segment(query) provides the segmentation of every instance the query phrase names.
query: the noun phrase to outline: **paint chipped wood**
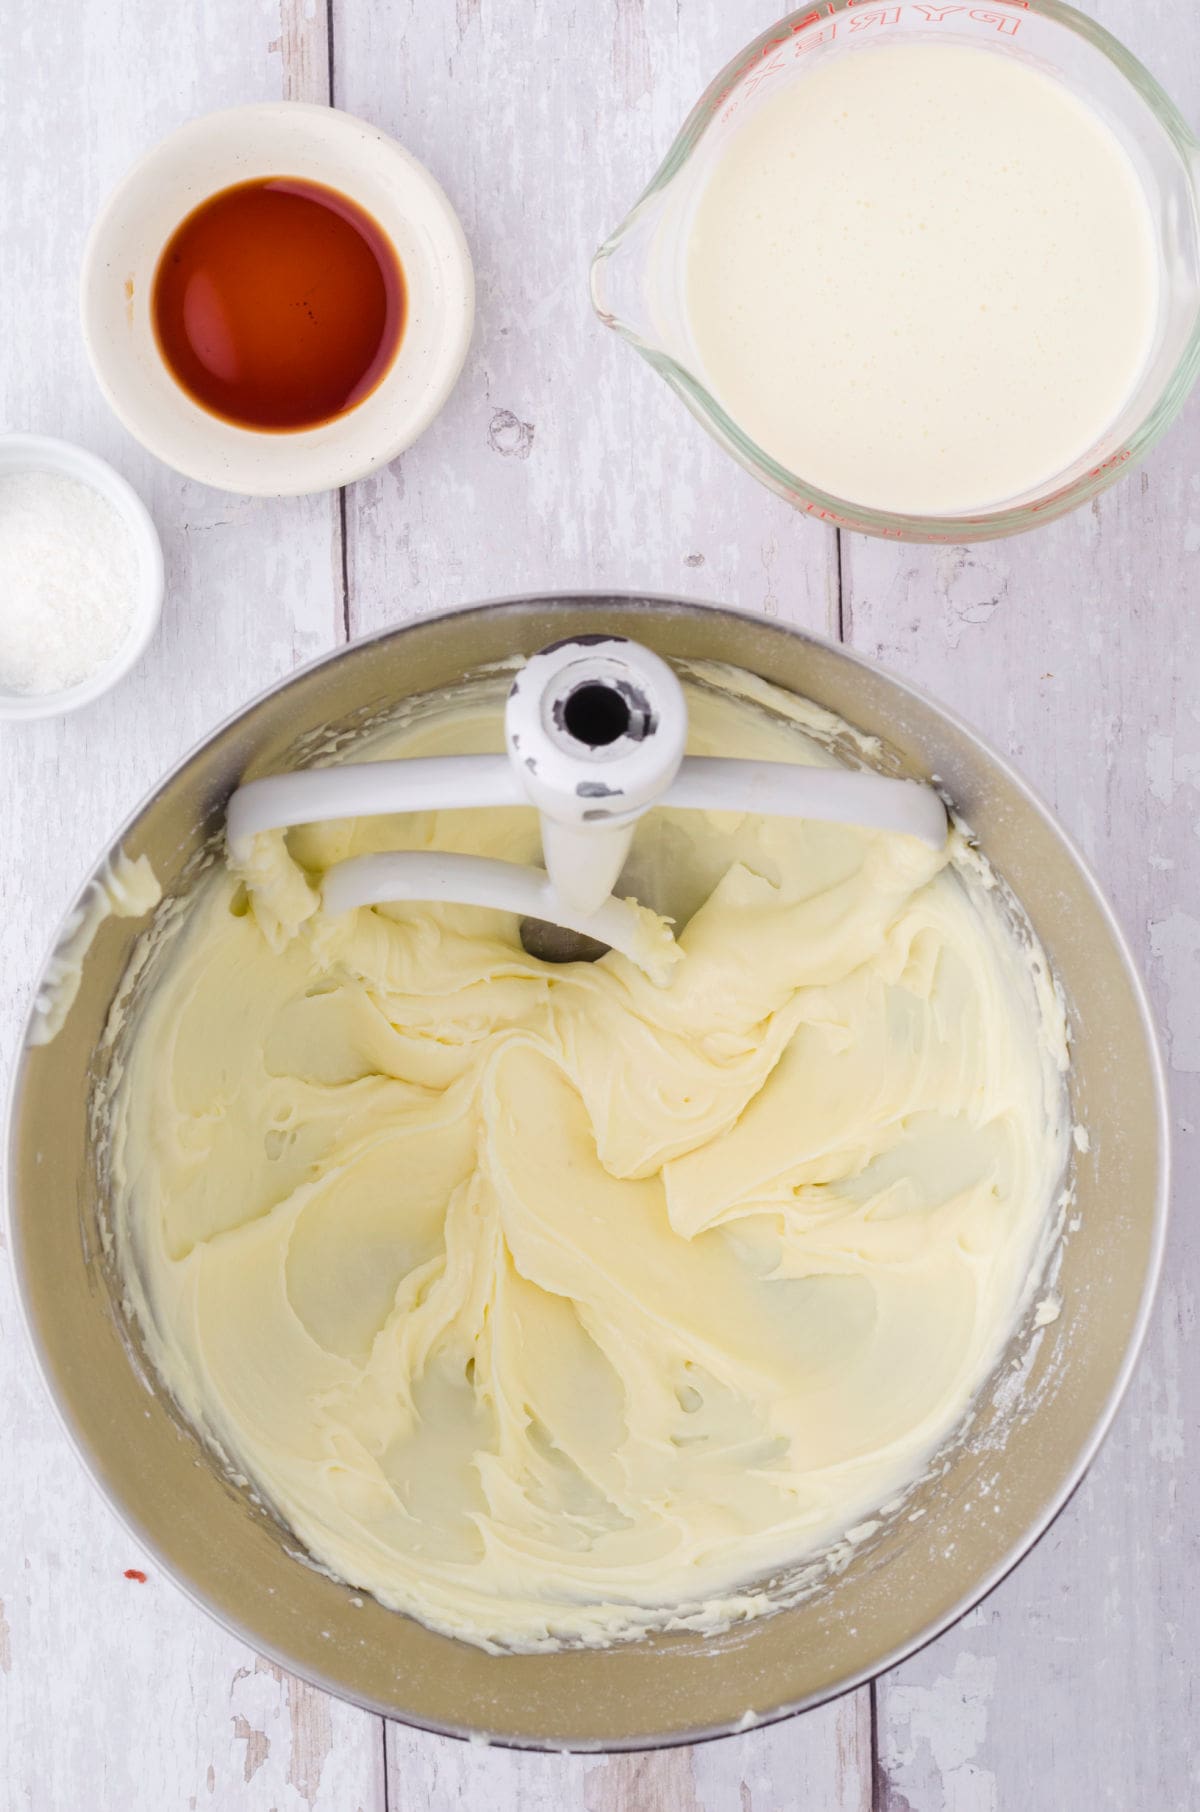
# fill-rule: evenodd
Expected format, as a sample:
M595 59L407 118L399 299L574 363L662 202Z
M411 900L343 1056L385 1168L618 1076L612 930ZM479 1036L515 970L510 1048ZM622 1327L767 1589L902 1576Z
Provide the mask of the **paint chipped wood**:
M492 1807L513 1812L871 1812L871 1738L868 1694L862 1692L800 1718L742 1736L673 1751L605 1757L527 1755L444 1741L392 1724L388 1727L389 1812L491 1812Z
M585 290L589 253L625 213L711 74L783 7L700 0L598 0L590 8L488 7L479 0L335 0L332 25L320 0L163 8L149 0L71 0L29 15L0 58L0 256L11 260L0 294L6 418L14 426L68 435L111 458L147 496L167 547L168 601L160 641L116 697L61 723L0 727L7 809L0 873L1 1037L7 1058L49 929L107 833L181 752L260 686L356 633L465 600L542 587L646 587L731 602L836 634L924 684L989 733L1049 795L1110 886L1149 975L1168 1041L1184 1157L1200 1112L1200 735L1195 581L1200 539L1200 425L1195 404L1142 475L1067 522L998 547L929 550L845 540L796 518L724 458L642 363L592 319ZM954 1631L879 1684L874 1768L867 1692L789 1723L687 1752L617 1758L514 1756L388 1727L376 1720L288 1677L210 1624L157 1575L99 1504L50 1417L19 1337L8 1272L0 1267L0 1397L5 1405L5 1490L0 1493L0 1806L305 1812L952 1812L1091 1812L1099 1806L1190 1812L1200 1798L1191 1745L1200 1650L1188 1563L1196 1488L1196 1235L1181 1216L1150 1348L1115 1436L1069 1510L1012 1579ZM121 432L95 393L76 330L74 287L86 229L107 189L154 139L201 110L256 99L326 100L398 134L440 179L462 215L479 273L479 325L461 384L430 432L397 464L346 494L346 580L337 498L258 503L203 490L164 472ZM1200 113L1200 47L1182 0L1087 0L1088 8L1142 54L1193 118Z
M844 612L849 640L951 705L1015 761L1053 807L1108 889L1143 970L1166 1041L1177 1136L1177 1206L1160 1300L1140 1367L1113 1434L1077 1495L1036 1550L976 1613L878 1685L879 1812L1005 1812L1011 1807L1087 1812L1100 1807L1185 1812L1200 1802L1193 1732L1200 1629L1184 1608L1194 1599L1194 1552L1188 1522L1198 1471L1195 1279L1200 1271L1200 1233L1187 1207L1195 1191L1194 1127L1200 1122L1200 756L1200 632L1195 605L1200 528L1200 408L1196 397L1143 470L1064 521L1009 542L962 549L912 549L846 538ZM1193 119L1200 113L1200 45L1171 0L1094 0L1087 8L1141 56Z

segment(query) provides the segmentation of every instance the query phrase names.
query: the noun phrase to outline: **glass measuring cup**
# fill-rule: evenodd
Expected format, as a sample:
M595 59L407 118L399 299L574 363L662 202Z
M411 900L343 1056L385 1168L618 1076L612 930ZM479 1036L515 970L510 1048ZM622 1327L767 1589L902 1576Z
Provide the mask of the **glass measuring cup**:
M821 0L767 30L721 71L689 115L661 167L635 207L595 255L591 273L592 301L600 317L632 343L732 456L795 507L838 526L901 540L967 542L1015 534L1066 513L1113 483L1156 443L1179 411L1200 368L1200 144L1158 83L1111 34L1060 0L988 0L988 4L939 4L932 0ZM746 433L710 392L689 324L685 293L689 237L698 202L718 156L762 102L828 60L884 43L923 41L931 37L1025 60L1060 81L1108 125L1130 157L1149 207L1158 252L1159 308L1152 346L1134 390L1101 437L1070 465L1032 490L969 515L926 516L877 510L828 494L779 463ZM797 308L797 333L804 334L803 308Z

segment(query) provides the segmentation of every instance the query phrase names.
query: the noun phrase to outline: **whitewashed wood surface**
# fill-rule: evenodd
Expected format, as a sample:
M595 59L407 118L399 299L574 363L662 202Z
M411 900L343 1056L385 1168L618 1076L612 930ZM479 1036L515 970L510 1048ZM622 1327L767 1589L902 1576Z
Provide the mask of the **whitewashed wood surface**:
M776 13L770 0L234 0L0 0L0 423L75 438L110 458L146 495L166 544L169 590L162 636L118 693L72 720L0 728L0 1040L7 1065L33 973L57 916L110 831L175 757L262 685L351 635L466 600L549 586L685 590L838 634L948 700L1014 757L1093 858L1139 950L1167 1039L1178 1127L1178 1211L1160 1307L1130 1399L1091 1477L1038 1549L978 1612L875 1687L778 1728L687 1751L608 1759L519 1756L478 1750L389 1726L279 1673L213 1626L159 1575L130 1583L123 1570L146 1563L86 1483L48 1410L23 1345L7 1265L0 1269L0 1812L903 1812L1191 1812L1200 1805L1198 1551L1196 1127L1200 1121L1200 405L1193 406L1144 470L1077 516L1016 541L966 550L893 547L804 523L721 456L651 373L591 317L585 286L590 251L626 211L708 77ZM477 261L480 321L466 372L442 418L394 467L343 496L276 503L230 498L178 479L140 451L108 414L91 383L77 329L75 286L87 224L123 169L162 134L206 108L278 96L337 103L394 133L434 170L460 211ZM1193 121L1200 115L1200 41L1190 0L1084 0L1158 74Z

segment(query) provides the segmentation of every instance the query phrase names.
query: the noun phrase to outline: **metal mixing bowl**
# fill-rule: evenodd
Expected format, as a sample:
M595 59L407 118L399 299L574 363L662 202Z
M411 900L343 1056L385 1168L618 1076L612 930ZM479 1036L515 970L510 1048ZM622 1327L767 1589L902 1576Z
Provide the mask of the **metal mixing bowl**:
M90 1473L131 1530L197 1602L256 1649L321 1686L374 1710L437 1731L532 1746L634 1749L713 1736L810 1706L894 1664L974 1605L1036 1540L1079 1481L1116 1409L1144 1331L1163 1246L1169 1145L1163 1073L1145 998L1125 943L1092 877L1053 819L1008 766L948 713L845 650L772 622L710 607L650 597L566 597L510 601L410 624L329 658L277 687L219 730L160 785L113 845L149 857L169 896L221 824L228 794L243 775L284 769L320 727L358 725L395 701L458 681L467 670L601 626L639 638L664 656L727 660L816 701L884 741L905 773L939 777L1028 912L1069 998L1075 1114L1091 1131L1091 1149L1077 1159L1077 1227L1061 1247L1061 1318L1032 1338L1029 1315L976 1406L970 1433L837 1577L810 1599L716 1638L662 1634L611 1650L497 1657L428 1630L306 1566L275 1521L224 1476L142 1367L99 1236L100 1187L88 1119L89 1092L108 1059L100 1043L109 1006L143 925L110 918L94 938L77 998L56 1038L22 1050L14 1084L9 1154L12 1251L33 1342L51 1394Z

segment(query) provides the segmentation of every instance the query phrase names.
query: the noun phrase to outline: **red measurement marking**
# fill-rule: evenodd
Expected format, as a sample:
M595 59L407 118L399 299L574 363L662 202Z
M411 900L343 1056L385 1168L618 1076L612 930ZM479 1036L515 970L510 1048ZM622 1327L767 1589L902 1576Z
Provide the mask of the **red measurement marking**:
M996 26L997 30L1008 35L1015 35L1019 28L1020 22L999 9L983 7L968 7L963 4L938 4L931 0L917 0L915 9L928 23L941 24L947 19L966 12L970 19L980 23ZM1025 7L1027 0L1004 0L1004 4Z
M147 1575L143 1570L136 1568L125 1569L124 1576L127 1580L135 1581L139 1583L147 1583Z
M797 57L821 45L832 41L837 37L838 29L837 21L833 21L808 36L797 39L795 46L794 55ZM814 21L805 21L806 25Z
M766 80L784 67L784 59L780 56L776 56L772 62L764 66L760 71L745 82L743 92L747 97L752 93Z
M826 0L824 7L818 7L805 16L793 22L789 29L792 36L805 30L810 26L833 13L834 7L831 0Z
M990 25L995 25L998 31L1010 35L1017 35L1021 21L1010 17L998 11L980 7L971 9L970 17L974 21Z

